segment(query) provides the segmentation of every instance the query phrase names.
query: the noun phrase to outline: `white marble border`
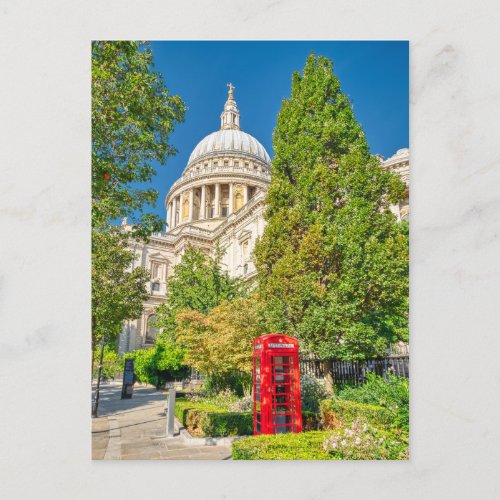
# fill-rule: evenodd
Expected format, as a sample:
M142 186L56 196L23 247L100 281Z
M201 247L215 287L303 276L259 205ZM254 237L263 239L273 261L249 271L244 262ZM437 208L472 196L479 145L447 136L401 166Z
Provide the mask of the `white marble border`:
M7 499L140 499L144 498L225 499L438 498L499 498L499 351L500 198L499 139L499 9L497 0L465 1L342 0L273 0L171 1L165 0L47 1L3 0L0 4L0 94L1 98L0 163L0 443L1 497ZM90 137L89 103L90 40L94 38L217 39L409 39L411 43L411 173L412 270L411 313L412 339L412 459L407 463L208 463L164 462L92 463L90 459L89 376L89 185Z

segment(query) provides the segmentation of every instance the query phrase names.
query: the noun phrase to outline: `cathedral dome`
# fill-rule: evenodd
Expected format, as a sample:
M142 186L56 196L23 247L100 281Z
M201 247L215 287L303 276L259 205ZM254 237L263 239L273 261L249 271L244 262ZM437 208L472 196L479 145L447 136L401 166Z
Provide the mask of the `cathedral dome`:
M265 149L259 141L252 136L238 129L223 129L210 134L200 141L191 154L189 158L188 165L204 157L223 154L241 154L253 156L268 164L271 160Z
M271 160L265 149L259 141L252 136L240 130L240 114L233 96L234 85L228 83L229 89L229 95L221 115L221 129L210 134L199 142L189 157L188 164L189 165L203 158L228 154L248 155L269 164Z

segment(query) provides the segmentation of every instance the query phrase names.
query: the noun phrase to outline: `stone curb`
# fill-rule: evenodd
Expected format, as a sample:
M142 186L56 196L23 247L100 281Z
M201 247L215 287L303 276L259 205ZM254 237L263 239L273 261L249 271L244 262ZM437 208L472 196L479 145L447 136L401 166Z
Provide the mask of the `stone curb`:
M214 437L193 437L180 423L175 417L174 419L174 429L176 433L179 433L184 443L189 446L230 446L233 442L249 436Z

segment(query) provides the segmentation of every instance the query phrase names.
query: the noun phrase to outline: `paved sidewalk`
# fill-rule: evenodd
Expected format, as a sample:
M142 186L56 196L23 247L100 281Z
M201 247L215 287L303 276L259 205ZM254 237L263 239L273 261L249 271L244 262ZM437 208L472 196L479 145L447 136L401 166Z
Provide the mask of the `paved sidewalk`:
M132 399L121 400L121 384L116 383L101 385L99 407L99 417L92 419L92 458L98 460L146 460L150 459L181 460L230 460L231 452L231 446L187 446L180 436L166 439L166 417L164 412L165 394L152 388L135 386Z

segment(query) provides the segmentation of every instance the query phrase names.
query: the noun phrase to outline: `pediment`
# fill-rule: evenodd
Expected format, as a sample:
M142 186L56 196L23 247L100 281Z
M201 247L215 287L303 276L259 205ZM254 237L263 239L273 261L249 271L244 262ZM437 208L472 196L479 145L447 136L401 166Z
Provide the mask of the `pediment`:
M237 235L237 239L240 241L242 241L251 237L251 231L247 230L243 230Z

